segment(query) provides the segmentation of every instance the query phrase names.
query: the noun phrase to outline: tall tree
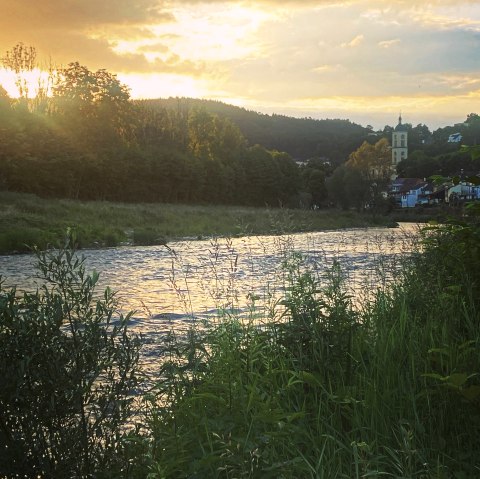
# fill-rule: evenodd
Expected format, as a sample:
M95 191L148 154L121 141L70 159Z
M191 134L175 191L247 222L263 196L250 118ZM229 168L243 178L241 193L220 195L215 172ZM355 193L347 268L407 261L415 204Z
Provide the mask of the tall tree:
M348 167L354 168L362 175L365 180L369 181L384 182L388 181L392 173L392 167L391 152L388 140L383 138L373 145L365 141L359 148L350 155L346 165Z
M103 69L94 72L74 61L65 68L59 71L57 83L54 88L54 96L57 113L64 117L71 132L78 138L88 138L88 143L95 147L99 144L113 146L117 139L126 139L130 134L129 115L132 110L129 100L129 89L124 85L112 74Z
M37 54L36 49L32 46L27 46L22 43L18 43L2 57L1 62L6 69L11 71L16 75L15 84L18 90L19 97L24 100L28 99L29 95L30 84L27 76L36 66L36 60Z

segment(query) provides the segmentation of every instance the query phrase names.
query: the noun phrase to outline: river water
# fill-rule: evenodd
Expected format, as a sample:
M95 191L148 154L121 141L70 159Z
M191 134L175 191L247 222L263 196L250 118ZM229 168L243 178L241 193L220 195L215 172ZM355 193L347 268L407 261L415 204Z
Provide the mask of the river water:
M108 285L117 293L121 310L126 311L135 310L132 328L146 334L172 327L181 331L197 320L214 318L218 313L233 310L237 314L251 313L252 305L260 312L269 307L284 294L286 283L285 271L282 265L293 252L303 255L305 266L319 276L331 267L334 261L338 261L346 278L346 286L357 295L375 288L391 277L391 270L405 253L412 251L414 238L418 232L417 224L407 223L396 229L378 228L353 229L275 236L260 236L172 242L169 246L125 247L97 250L83 250L79 254L85 257L86 270L100 272L99 291ZM34 255L0 256L0 274L6 287L16 285L19 290L32 290L38 284Z
M392 280L393 273L400 267L401 259L413 250L418 228L416 224L404 224L398 229L379 228L353 229L275 236L260 236L172 242L169 246L125 247L97 250L82 250L78 254L84 257L87 272L96 271L101 274L97 289L100 294L107 285L116 292L121 312L134 311L129 330L142 336L141 366L144 372L155 379L158 369L157 364L168 332L174 330L177 336L182 336L191 326L214 322L226 314L230 314L260 322L274 313L288 286L284 263L295 254L303 258L302 265L320 280L337 261L345 278L345 286L354 297L364 296ZM41 282L35 267L36 260L33 255L0 256L0 275L5 287L16 286L18 291L36 289Z

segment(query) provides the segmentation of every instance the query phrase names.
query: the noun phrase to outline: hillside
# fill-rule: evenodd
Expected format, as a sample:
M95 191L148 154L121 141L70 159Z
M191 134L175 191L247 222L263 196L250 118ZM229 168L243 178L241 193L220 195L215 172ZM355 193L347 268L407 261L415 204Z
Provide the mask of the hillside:
M270 115L259 113L217 101L186 98L170 98L166 99L144 100L141 102L159 108L187 110L198 108L205 108L209 113L228 118L238 126L250 145L260 144L268 148L289 153L294 159L303 160L314 157L324 157L329 159L332 163L337 164L345 160L351 152L358 148L367 137L369 130L348 120L333 119L319 120L308 118L300 119L276 114Z

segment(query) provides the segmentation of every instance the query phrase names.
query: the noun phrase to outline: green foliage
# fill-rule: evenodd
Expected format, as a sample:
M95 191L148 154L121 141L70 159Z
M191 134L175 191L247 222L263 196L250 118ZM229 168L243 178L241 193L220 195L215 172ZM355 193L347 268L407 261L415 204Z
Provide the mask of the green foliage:
M317 120L310 118L294 118L275 114L271 115L261 114L217 101L192 99L188 98L168 98L170 99L148 100L141 102L157 111L167 110L174 111L181 110L185 111L201 109L222 119L227 119L236 124L250 145L260 144L269 149L287 152L292 157L303 160L318 156L325 157L333 163L338 164L344 161L350 153L360 146L369 133L368 129L347 120Z
M354 207L359 211L368 210L374 215L379 212L387 213L391 207L384 199L381 193L388 183L392 173L391 150L387 139L383 138L372 145L366 141L356 150L350 154L348 161L343 165L335 170L327 182L327 187L330 200L344 209Z
M471 299L475 304L479 305L480 291L480 228L479 217L476 213L477 208L468 208L473 215L468 222L455 220L450 220L446 225L435 225L426 229L423 241L425 252L422 258L422 267L429 279L432 287L440 287L450 294L459 293L460 297L465 297L467 293L473 295Z
M469 222L425 228L421 246L423 251L408 258L391 286L382 285L361 303L351 296L338 262L322 273L295 252L284 261L285 295L268 313L256 311L254 296L248 318L237 318L232 311L206 324L195 324L185 336L172 331L165 337L159 368L159 382L144 397L144 429L123 434L121 427L129 411L129 389L134 385L136 345L127 335L126 319L113 322L113 298L108 289L102 300L93 291L97 276L86 276L81 263L69 250L40 256L40 267L47 284L37 293L19 296L13 291L0 291L0 372L7 382L0 392L0 463L0 473L62 477L130 477L171 478L194 477L307 478L416 477L420 478L475 477L479 474L480 363L478 222L473 214Z
M423 254L410 258L392 287L379 290L368 300L354 308L347 292L341 270L337 264L322 278L296 254L285 263L287 285L284 300L277 305L277 314L259 324L254 319L240 320L228 315L208 331L195 330L184 342L172 336L161 382L154 395L148 396L148 422L152 436L143 443L150 477L259 477L309 478L314 477L417 477L421 478L474 477L479 474L480 381L478 299L476 280L465 269L464 261L471 262L472 274L480 269L479 259L471 255L474 224L463 226L472 230L451 233L449 226L427 231ZM447 250L458 247L458 254L443 263Z
M389 146L389 140L382 139L372 145L365 141L358 149L351 153L345 166L356 170L358 174L362 176L366 181L371 182L373 181L383 183L388 182L392 173L392 169L391 150Z
M67 228L75 232L79 248L114 246L124 244L162 244L175 238L255 234L276 234L372 225L373 217L332 210L313 211L282 208L262 208L223 206L202 206L171 204L134 204L45 199L32 195L7 192L0 192L0 253L27 251L34 245L42 248L60 243Z
M466 150L455 151L447 154L444 149L442 154L432 156L425 152L417 150L412 152L407 159L401 161L397 168L398 173L403 177L420 178L427 178L434 175L441 176L451 176L457 174L463 169L465 173L477 171L477 166L475 162Z
M26 95L23 73L34 65L36 50L20 45L4 57L5 66L14 70L19 75L18 84L25 94L21 102L9 99L5 91L0 92L0 117L2 121L0 132L0 188L12 191L33 193L43 197L140 202L235 204L255 206L293 204L300 188L298 168L289 155L259 147L248 148L246 140L240 130L230 119L210 113L204 108L185 108L179 101L175 108L157 108L151 103L130 101L128 88L112 74L103 69L94 72L76 62L56 70L50 97L42 90L40 97L30 100Z
M332 174L330 163L318 158L310 158L306 165L301 171L302 182L306 192L308 195L308 204L304 206L315 207L320 207L327 200L328 194L326 183L327 177Z
M135 229L133 232L133 245L153 245L166 244L166 238L160 234L155 230L151 228L144 228L140 229Z
M57 239L54 235L36 228L28 227L12 227L4 231L0 232L0 252L18 252L16 253L30 252L33 245L37 245L39 249L45 249Z
M463 153L469 153L471 157L474 161L478 160L480 157L480 147L477 145L470 146L466 145L462 145L461 149L459 150Z
M300 272L301 260L294 256L287 264L290 288L284 304L283 321L258 328L253 321L243 322L228 316L216 327L204 333L192 331L185 341L172 337L162 370L162 381L157 385L155 397L151 394L148 421L153 437L150 452L150 477L309 477L312 468L304 457L321 450L324 439L314 440L318 425L311 425L323 400L329 403L329 396L324 389L323 377L333 379L349 360L341 344L332 350L330 343L343 337L348 343L348 333L355 320L335 269L328 287L322 290L310 274Z
M127 466L123 459L122 431L131 413L132 389L135 385L139 343L127 332L129 316L117 316L114 293L107 289L101 297L95 291L98 274L87 275L82 261L69 248L47 253L38 253L38 268L44 283L37 292L20 294L15 290L5 290L0 286L0 373L3 382L0 392L0 476L9 477L118 477Z

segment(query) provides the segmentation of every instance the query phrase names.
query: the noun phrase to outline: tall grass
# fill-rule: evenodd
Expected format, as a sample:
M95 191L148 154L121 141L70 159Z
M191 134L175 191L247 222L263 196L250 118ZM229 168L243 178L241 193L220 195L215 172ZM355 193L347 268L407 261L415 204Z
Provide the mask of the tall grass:
M99 461L83 461L81 470L98 477L171 478L361 478L383 477L439 479L480 477L480 270L479 225L473 222L426 229L422 240L423 252L407 259L401 271L395 270L397 280L366 297L361 305L350 294L339 263L321 274L294 252L285 259L286 294L260 322L252 303L250 316L240 318L227 309L221 320L193 327L185 336L172 330L166 337L159 365L159 379L151 390L142 396L143 408L131 421L144 423L128 434L115 428L115 454L102 455L103 440L98 436ZM91 295L82 301L74 287L71 296L27 295L19 309L10 306L17 303L13 292L0 302L0 330L9 344L15 345L20 366L11 365L9 371L21 384L24 379L22 348L16 344L45 344L44 337L34 327L32 338L22 331L20 343L10 325L52 316L61 325L64 311L72 311L71 299L81 327L85 318L102 318L103 308L91 309ZM68 470L75 469L74 447L64 442L61 431L54 429L52 435L64 449L52 468L66 470L61 462L68 458ZM38 439L22 430L21 440L28 440L29 460L36 464L52 451L48 447L37 454ZM2 421L0 439L16 431L16 389L7 409L9 422ZM44 377L44 367L35 369L34 385L45 383L55 395L62 381L61 373ZM99 344L121 356L121 341L104 334L100 322L95 321ZM70 424L76 425L80 417L67 387L63 394ZM52 404L46 410L45 425L58 421ZM87 341L73 358L84 364L83 352L89 353L91 342ZM58 263L58 285L63 284L62 262L53 260L45 271ZM69 348L61 346L61 359L69 363ZM23 467L8 472L26 473L24 464L15 456L15 464ZM49 298L55 298L61 308L50 307ZM84 328L78 328L78 336L88 340ZM47 366L51 353L40 356ZM29 297L35 308L24 308ZM40 431L48 431L42 423L37 425ZM58 343L47 341L49 349ZM96 439L97 429L89 431ZM95 363L95 355L87 358Z
M225 206L154 204L131 204L94 201L88 202L65 200L42 199L33 195L5 192L0 192L0 253L29 251L33 245L43 248L61 242L67 229L74 230L79 247L105 247L123 244L145 245L162 244L171 239L187 237L229 236L253 234L270 234L369 226L374 224L385 225L392 222L388 217L378 217L334 210L317 211Z
M278 314L260 327L253 317L248 321L229 316L209 331L192 330L187 340L173 337L161 373L162 379L146 400L148 435L143 437L144 460L138 463L139 473L149 477L250 478L355 478L374 477L421 478L480 477L480 338L478 308L478 269L469 267L469 274L461 263L472 253L461 245L474 239L477 230L465 225L449 232L444 227L426 233L424 254L409 259L393 286L379 291L359 308L354 306L337 263L323 278L308 270L298 255L293 255L285 264L289 285L284 299L278 306ZM446 261L444 253L449 247L459 252L450 262Z

